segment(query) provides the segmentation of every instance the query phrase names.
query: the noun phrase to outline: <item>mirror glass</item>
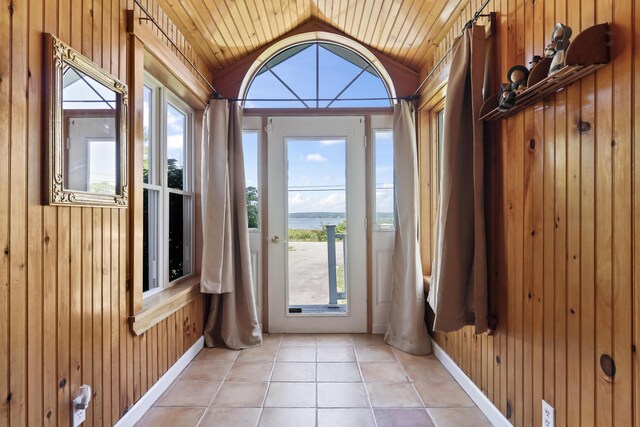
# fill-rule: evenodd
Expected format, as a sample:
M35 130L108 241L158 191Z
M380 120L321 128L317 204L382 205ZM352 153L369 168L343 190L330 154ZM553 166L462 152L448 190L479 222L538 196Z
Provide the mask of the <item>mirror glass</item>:
M46 150L48 167L45 182L46 202L53 205L77 205L125 208L128 203L126 130L128 93L126 85L84 56L51 34L46 34L45 79L48 98L46 104L45 125L47 140Z
M117 94L91 77L66 63L63 66L63 92L62 96L63 118L63 131L65 146L63 153L63 162L65 177L65 190L115 195L117 188L117 154L118 150L116 138L117 134Z

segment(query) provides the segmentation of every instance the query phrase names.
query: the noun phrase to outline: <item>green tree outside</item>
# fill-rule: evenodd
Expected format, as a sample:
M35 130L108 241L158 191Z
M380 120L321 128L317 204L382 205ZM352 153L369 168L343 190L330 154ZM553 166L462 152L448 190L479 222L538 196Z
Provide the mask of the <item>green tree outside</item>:
M248 227L254 229L258 228L259 222L258 209L259 201L259 197L257 189L252 186L246 187L246 199L248 219Z

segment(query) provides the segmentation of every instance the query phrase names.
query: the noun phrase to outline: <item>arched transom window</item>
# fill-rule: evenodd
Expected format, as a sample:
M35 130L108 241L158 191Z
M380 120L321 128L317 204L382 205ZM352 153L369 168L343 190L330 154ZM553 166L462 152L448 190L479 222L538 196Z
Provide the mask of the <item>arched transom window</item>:
M366 107L391 107L391 98L390 91L376 68L360 54L349 48L331 42L306 42L287 47L268 59L254 74L245 93L245 108L343 108Z

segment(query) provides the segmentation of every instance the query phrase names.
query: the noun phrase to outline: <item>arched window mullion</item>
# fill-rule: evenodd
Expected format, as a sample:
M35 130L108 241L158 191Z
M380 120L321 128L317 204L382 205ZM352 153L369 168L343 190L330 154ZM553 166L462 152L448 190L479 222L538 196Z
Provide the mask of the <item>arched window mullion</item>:
M274 76L279 82L285 86L285 88L295 96L297 100L301 102L306 108L310 108L308 104L299 97L298 94L277 75L268 64L265 64L265 68L267 68L270 73L274 75Z
M319 53L320 49L318 48L320 47L319 43L315 43L316 49L316 108L319 108L320 88L320 77L319 70L320 66L319 61L320 63Z
M256 61L242 83L239 100L247 101L246 108L301 108L300 105L308 108L363 107L373 107L388 106L394 102L395 93L388 74L375 57L365 49L347 40L343 43L333 40L329 41L312 41L305 43L280 44L280 49L267 52L264 57ZM303 56L297 55L315 44L315 56L312 50ZM325 49L330 54L327 58L323 53ZM266 73L268 77L256 79ZM324 35L329 40L331 35ZM360 47L366 52L361 52Z
M325 108L329 108L355 81L371 67L369 64L368 66L362 69L334 98L329 103Z

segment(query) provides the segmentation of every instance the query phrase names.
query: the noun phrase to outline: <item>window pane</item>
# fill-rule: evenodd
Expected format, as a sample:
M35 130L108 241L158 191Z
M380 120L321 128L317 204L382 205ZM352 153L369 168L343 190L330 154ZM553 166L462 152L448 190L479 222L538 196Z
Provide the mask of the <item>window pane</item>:
M346 271L348 267L345 263L347 251L348 232L347 228L346 187L347 142L344 138L326 139L287 139L287 157L289 164L287 176L288 202L287 210L288 214L288 310L303 310L301 306L330 304L339 313L345 313L347 290ZM310 271L309 262L317 262L317 266Z
M109 138L105 139L87 139L88 147L89 167L88 173L89 191L104 194L116 194L116 160L117 146L115 140Z
M143 194L143 292L154 289L159 287L158 274L158 212L159 208L158 203L159 195L159 191L147 189L143 189Z
M186 137L185 133L186 129L186 115L173 106L169 102L167 105L167 121L166 125L167 143L167 184L169 188L178 189L185 189L184 182L185 141Z
M191 235L191 197L186 195L169 193L169 243L168 247L169 255L169 282L173 281L181 277L191 273L190 259Z
M442 154L443 142L444 120L444 109L438 113L438 172L437 176L438 182L437 181L438 188L438 192L440 187L440 177L442 173Z
M356 52L332 43L306 43L283 50L262 66L254 76L246 93L245 108L307 108L344 107L387 107L391 105L387 88L374 67L365 59ZM345 98L359 98L359 101L346 101ZM384 98L380 100L365 100L361 98ZM341 101L331 102L336 97ZM320 102L315 98L326 99Z
M258 131L249 130L251 131L243 131L243 149L247 205L248 223L248 227L252 229L259 229L259 189L258 185L259 181L258 174Z
M63 68L63 110L116 110L117 95L114 91L83 72L76 69L68 64L64 63Z
M394 178L393 155L393 134L391 130L374 130L374 136L375 156L374 160L375 174L375 230L394 230Z
M143 183L149 183L149 173L151 154L151 148L152 130L151 123L152 117L151 113L152 109L152 91L149 87L145 86L143 92Z

